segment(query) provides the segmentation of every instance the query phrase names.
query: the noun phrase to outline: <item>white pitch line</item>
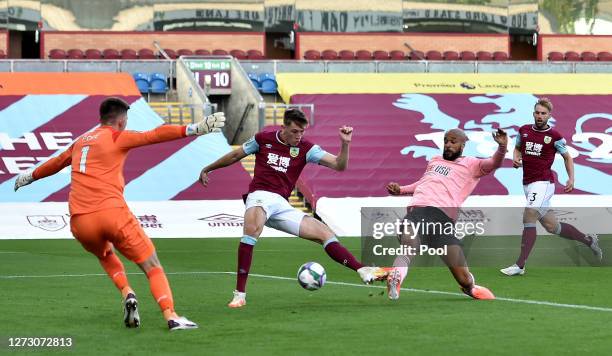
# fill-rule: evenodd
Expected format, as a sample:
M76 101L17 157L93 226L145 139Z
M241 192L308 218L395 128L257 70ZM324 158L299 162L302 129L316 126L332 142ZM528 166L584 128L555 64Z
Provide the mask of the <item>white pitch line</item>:
M548 306L561 308L578 309L595 311L612 312L612 308L575 304L568 304L543 301L518 299L501 297L496 297L496 301L502 301L516 303ZM74 277L106 276L108 275L100 272L95 274L68 274L46 275L0 275L0 279L38 278L51 278ZM462 293L432 290L427 290L411 288L401 288L402 291L421 293L458 296L468 298ZM235 275L235 272L221 271L187 271L185 272L166 272L167 275L187 275L210 274L216 274ZM366 288L384 289L384 286L376 286L343 282L326 281L326 284ZM260 274L249 274L250 277L254 277L279 280L295 281L295 278ZM137 275L142 274L142 272L131 272L127 275Z

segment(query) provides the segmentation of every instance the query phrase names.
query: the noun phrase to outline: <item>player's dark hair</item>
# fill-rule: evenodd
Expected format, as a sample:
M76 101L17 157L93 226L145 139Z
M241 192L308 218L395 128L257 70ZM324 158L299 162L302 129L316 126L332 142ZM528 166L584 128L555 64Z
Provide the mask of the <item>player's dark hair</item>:
M113 122L117 117L126 113L130 107L128 103L121 99L116 97L109 97L104 100L100 105L99 111L100 117L100 121L104 124L108 124Z
M535 110L535 106L539 105L545 107L550 112L554 111L553 110L553 105L549 98L539 98L537 102L534 107Z
M294 108L290 108L285 111L284 116L283 123L285 126L289 126L292 122L294 122L301 127L303 127L307 125L308 124L308 120L305 115L304 112L298 109Z

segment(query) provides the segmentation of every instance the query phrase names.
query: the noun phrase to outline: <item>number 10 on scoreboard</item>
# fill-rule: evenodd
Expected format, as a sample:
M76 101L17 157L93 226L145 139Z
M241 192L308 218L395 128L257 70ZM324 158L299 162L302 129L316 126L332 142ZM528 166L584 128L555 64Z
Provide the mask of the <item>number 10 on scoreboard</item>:
M206 90L207 89L208 94L215 95L227 95L231 94L231 71L207 70L198 70L193 72L196 80L201 87Z

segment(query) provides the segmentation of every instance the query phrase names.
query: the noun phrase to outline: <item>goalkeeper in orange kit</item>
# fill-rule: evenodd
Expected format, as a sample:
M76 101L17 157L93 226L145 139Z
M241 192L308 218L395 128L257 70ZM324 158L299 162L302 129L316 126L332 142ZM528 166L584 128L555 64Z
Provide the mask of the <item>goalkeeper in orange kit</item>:
M222 112L205 117L203 121L186 126L164 125L145 132L126 131L129 105L121 99L112 97L104 100L100 106L100 126L80 136L60 155L49 160L37 168L20 174L15 181L15 190L36 180L55 174L67 166L71 165L71 187L69 197L70 224L72 233L85 249L95 255L124 298L124 319L126 327L138 327L140 323L137 300L134 291L129 285L123 264L113 251L113 247L139 266L147 276L151 291L162 312L170 330L197 328L197 324L184 317L179 317L174 309L174 302L169 284L158 258L153 244L127 206L123 196L124 182L122 170L129 150L136 147L174 140L188 136L201 135L220 130L224 125L225 118Z

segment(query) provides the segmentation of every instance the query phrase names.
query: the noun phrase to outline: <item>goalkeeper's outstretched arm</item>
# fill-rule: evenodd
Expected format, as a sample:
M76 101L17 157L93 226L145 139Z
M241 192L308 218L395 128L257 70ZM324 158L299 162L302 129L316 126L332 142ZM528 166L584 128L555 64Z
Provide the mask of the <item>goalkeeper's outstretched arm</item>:
M209 165L204 167L201 172L199 180L203 186L207 186L209 179L208 174L213 171L220 168L226 167L233 164L238 161L247 156L247 154L244 150L243 147L239 147L228 153Z

